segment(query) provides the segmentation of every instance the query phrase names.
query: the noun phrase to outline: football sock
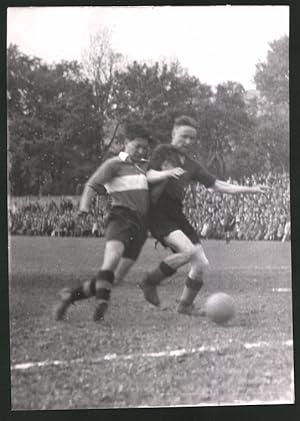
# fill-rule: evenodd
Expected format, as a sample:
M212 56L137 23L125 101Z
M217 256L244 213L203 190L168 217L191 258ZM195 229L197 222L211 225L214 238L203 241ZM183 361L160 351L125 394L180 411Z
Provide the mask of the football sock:
M114 280L114 273L109 270L100 270L98 273L95 284L96 307L93 318L94 318L94 321L99 321L103 319L104 315L107 310L110 298L112 285Z
M96 298L102 299L102 298L108 301L110 297L110 292L114 277L113 272L109 271L99 271L96 277L95 277L90 280L85 282L80 286L72 290L70 297L70 301L73 302L89 298L96 295ZM96 282L98 286L96 293Z
M80 286L76 288L71 291L70 301L73 302L78 301L84 299L90 298L90 297L95 295L95 286L96 278L92 278L91 280L85 282Z
M164 279L171 276L176 273L176 269L174 269L167 264L163 260L158 267L152 271L147 274L146 281L149 284L154 285L158 285Z
M180 302L185 304L186 305L191 305L201 288L202 288L203 284L202 275L200 279L200 277L196 280L192 279L188 277L187 278L180 300Z
M97 275L95 285L95 294L97 302L103 302L108 303L110 299L111 290L114 279L114 274L112 271L106 270L100 270Z

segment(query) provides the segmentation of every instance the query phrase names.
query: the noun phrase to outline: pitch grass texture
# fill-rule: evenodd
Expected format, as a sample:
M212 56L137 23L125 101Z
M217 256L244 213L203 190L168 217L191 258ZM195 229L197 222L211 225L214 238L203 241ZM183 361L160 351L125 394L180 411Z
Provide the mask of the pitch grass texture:
M212 267L195 305L199 308L208 295L216 291L223 291L235 297L237 316L225 326L216 325L205 318L184 316L176 313L176 299L180 296L186 273L182 269L171 279L164 282L159 291L165 310L160 310L145 302L136 284L144 272L154 266L167 252L161 247L155 249L152 239L148 241L137 264L123 284L113 289L111 307L104 322L96 324L92 320L95 300L80 302L70 308L66 321L54 322L52 316L53 305L57 303L59 290L66 286L75 286L95 273L101 262L104 244L102 239L39 238L13 237L10 244L10 310L11 394L13 410L116 408L150 406L246 404L254 401L291 403L294 398L292 375L293 364L292 329L292 292L273 292L279 288L291 288L290 243L254 242L233 242L227 245L220 241L203 242ZM61 365L33 366L27 369L15 369L17 364L29 362L52 362L56 360L63 361ZM187 350L185 355L170 355L170 350ZM150 357L154 352L163 352L160 357ZM107 360L106 355L116 354L115 359ZM189 351L203 347L202 352ZM257 345L246 348L245 343Z

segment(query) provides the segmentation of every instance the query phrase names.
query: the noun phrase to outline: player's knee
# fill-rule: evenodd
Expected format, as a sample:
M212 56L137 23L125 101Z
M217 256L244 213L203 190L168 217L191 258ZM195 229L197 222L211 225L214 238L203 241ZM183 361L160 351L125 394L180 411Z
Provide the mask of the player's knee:
M191 275L193 279L202 279L203 277L207 272L209 268L209 263L205 263L205 264L198 263L197 265L192 265L191 270Z
M206 274L208 273L206 272L208 272L210 268L210 265L207 259L206 261L202 262L201 263L199 269L199 271L198 271L201 275L202 276Z
M209 270L210 266L210 264L207 258L205 256L205 259L202 259L200 264L202 268L202 270L206 271Z
M193 262L193 266L200 271L205 272L210 269L210 264L208 259L205 254L202 248L201 249L197 248L196 253L195 251Z
M195 246L193 245L187 245L189 246L184 246L180 251L183 257L183 258L186 262L190 262L192 259L195 253Z
M123 256L123 250L117 249L119 250L115 250L114 253L114 257L117 262L119 262Z

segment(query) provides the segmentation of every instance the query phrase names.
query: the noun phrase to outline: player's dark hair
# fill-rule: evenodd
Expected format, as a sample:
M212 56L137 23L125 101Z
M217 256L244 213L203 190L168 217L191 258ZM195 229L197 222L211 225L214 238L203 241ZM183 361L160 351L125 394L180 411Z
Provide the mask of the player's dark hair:
M128 140L132 140L137 138L141 138L147 140L149 143L150 139L149 133L142 124L134 122L128 121L126 124L125 131L125 135Z
M183 115L178 117L177 117L174 122L174 126L173 127L185 126L189 126L194 128L197 129L197 122L192 118L188 116Z

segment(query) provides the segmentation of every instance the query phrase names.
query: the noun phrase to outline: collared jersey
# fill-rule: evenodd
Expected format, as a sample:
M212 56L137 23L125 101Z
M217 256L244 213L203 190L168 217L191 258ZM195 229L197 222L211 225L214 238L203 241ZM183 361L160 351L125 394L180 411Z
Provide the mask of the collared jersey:
M122 151L118 156L110 158L101 165L88 181L87 185L94 189L96 192L101 193L101 189L103 184L112 199L112 206L122 206L138 212L143 215L147 214L149 207L149 195L145 164L135 164L129 161L126 154Z
M159 171L170 168L180 167L186 171L179 179L171 178L159 183L154 183L150 185L150 194L152 202L155 203L161 200L162 192L165 197L181 205L185 194L185 188L190 182L194 181L199 182L208 188L213 186L216 180L217 179L206 170L196 161L170 144L164 144L158 146L153 153L149 165L149 169L153 169Z

